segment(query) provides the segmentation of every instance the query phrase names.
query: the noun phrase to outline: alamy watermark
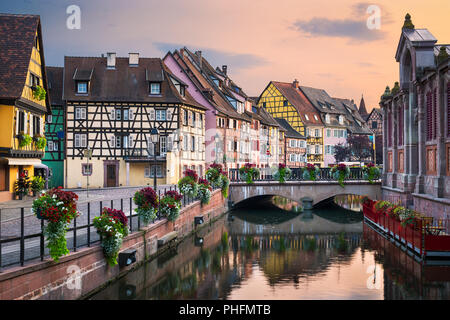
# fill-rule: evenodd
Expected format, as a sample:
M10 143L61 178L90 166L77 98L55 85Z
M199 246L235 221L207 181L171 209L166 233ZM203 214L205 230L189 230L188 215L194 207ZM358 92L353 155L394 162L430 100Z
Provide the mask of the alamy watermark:
M69 274L69 276L67 280L66 285L69 290L81 290L82 286L81 274L81 270L79 266L75 265L70 265L66 270L67 274Z
M366 13L370 15L367 19L366 25L369 30L379 30L381 27L381 10L379 6L375 5L371 5L367 7Z
M79 6L75 5L71 5L67 7L66 12L69 16L68 16L66 21L66 25L69 30L74 30L74 29L78 30L81 29L81 10Z

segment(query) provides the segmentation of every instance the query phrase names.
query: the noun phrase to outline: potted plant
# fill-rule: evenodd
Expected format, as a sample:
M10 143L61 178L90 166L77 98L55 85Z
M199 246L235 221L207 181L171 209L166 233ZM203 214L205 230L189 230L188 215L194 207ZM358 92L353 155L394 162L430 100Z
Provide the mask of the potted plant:
M191 197L195 197L197 196L198 188L197 182L198 180L198 176L196 172L192 170L189 169L184 172L185 176L179 180L178 185L179 188L182 194Z
M157 195L153 188L147 187L136 192L133 198L134 202L138 207L134 210L138 213L139 217L144 224L147 225L157 217L157 215L159 200Z
M33 137L33 140L37 149L40 150L45 149L47 140L46 139L45 137L38 134Z
M101 244L106 259L109 265L113 266L117 264L117 259L120 248L122 246L123 238L128 235L128 220L123 211L108 208L104 208L100 216L94 218L93 224L101 238Z
M46 95L46 92L44 88L38 85L34 85L33 87L32 85L33 97L33 98L40 101L45 99Z
M208 180L200 178L199 181L198 185L199 185L198 191L198 195L200 199L202 204L208 204L210 201L212 193L212 188Z
M19 147L22 148L31 144L32 140L33 140L31 136L27 134L25 134L22 130L17 136L17 137L19 141Z
M307 162L307 166L303 169L303 177L305 180L309 180L316 181L318 175L320 171L319 167L315 165L308 163Z
M34 176L31 181L31 189L33 193L33 196L35 196L44 189L45 183L45 181L43 177L39 176Z
M364 179L366 179L372 184L374 180L379 179L380 175L380 169L373 164L374 163L370 163L365 166L362 167L363 175Z
M222 168L222 164L212 163L206 172L206 179L208 180L212 187L217 188L221 188L223 197L227 198L228 194L228 190L230 182L225 171Z
M46 237L48 242L47 246L49 249L50 254L54 261L58 262L60 257L69 253L65 237L68 226L72 220L78 216L79 214L76 203L78 197L75 193L68 191L63 191L61 187L58 187L41 194L41 196L33 201L32 209L38 218L47 220L48 222L44 230L44 234Z
M350 174L350 170L345 164L341 163L332 167L330 172L335 180L337 180L340 186L344 188L345 187L343 182Z
M160 213L170 221L175 221L178 217L180 212L182 195L180 194L176 191L167 191L164 195L160 201Z
M279 163L278 168L276 171L273 176L275 180L277 180L281 183L285 183L287 178L289 178L291 174L291 170L285 164L281 163Z
M254 182L253 180L258 178L260 173L255 164L248 163L244 163L246 164L240 168L239 171L241 179L242 180L247 182L247 184L251 184Z
M23 172L19 173L19 178L15 181L14 186L14 190L16 195L18 196L19 200L22 200L23 196L28 194L29 193L30 185L29 177Z

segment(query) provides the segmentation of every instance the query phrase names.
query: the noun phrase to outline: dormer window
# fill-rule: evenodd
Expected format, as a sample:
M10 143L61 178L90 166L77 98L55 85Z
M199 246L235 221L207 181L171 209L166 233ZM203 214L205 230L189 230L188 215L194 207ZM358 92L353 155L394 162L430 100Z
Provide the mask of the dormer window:
M314 118L317 122L318 120L318 119L317 115L314 115Z
M327 114L326 113L325 118L326 123L330 123L330 116L331 115Z
M342 124L344 123L344 120L343 116L340 115L339 118L339 123Z
M154 82L150 83L150 94L152 95L156 95L161 94L161 84L157 82Z
M307 114L305 114L306 121L307 119L309 122L309 118Z
M85 81L80 81L78 82L77 83L77 93L85 94L88 93L88 83Z
M184 97L185 97L185 87L184 86L180 86L180 95Z

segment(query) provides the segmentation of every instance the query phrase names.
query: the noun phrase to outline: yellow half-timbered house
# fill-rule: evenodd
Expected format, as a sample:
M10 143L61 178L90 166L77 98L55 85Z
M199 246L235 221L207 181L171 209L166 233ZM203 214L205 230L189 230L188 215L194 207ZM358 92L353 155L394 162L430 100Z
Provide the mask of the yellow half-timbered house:
M50 110L50 104L47 92L47 81L45 71L44 55L40 17L35 15L0 14L0 126L1 130L0 139L0 201L11 200L14 196L15 183L21 173L33 178L36 168L42 167L41 160L44 154L44 149L39 149L36 142L44 136L44 126L45 116Z

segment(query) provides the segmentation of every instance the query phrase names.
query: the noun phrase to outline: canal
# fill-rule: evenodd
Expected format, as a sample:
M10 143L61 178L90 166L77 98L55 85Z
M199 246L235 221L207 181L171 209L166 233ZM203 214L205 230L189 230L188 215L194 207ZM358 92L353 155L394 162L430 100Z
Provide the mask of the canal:
M233 210L215 222L203 228L194 236L188 237L176 247L172 248L89 297L91 299L228 299L389 299L450 299L450 267L440 266L423 266L365 224L360 210L359 199L351 195L334 200L347 209L334 205L309 211L283 198L272 198L269 203L248 206Z

